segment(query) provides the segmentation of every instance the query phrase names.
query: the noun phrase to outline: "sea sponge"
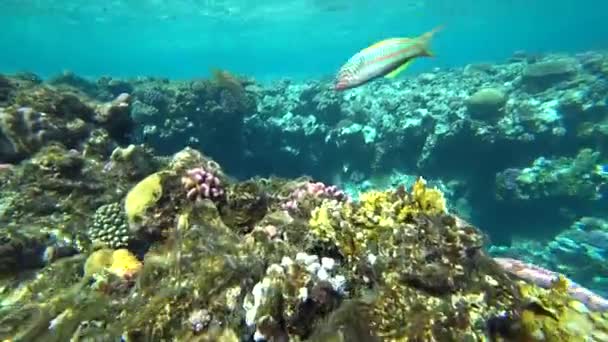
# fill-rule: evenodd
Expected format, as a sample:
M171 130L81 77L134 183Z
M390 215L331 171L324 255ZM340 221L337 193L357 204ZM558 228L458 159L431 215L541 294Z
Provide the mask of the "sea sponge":
M87 259L84 265L84 273L85 277L90 277L100 273L104 271L108 267L112 264L112 255L114 251L111 249L101 249L92 253Z
M126 249L120 249L113 252L112 257L112 262L108 269L110 273L124 279L131 279L142 269L143 265L131 252Z
M157 172L146 177L132 188L127 195L125 199L125 210L129 225L132 230L137 230L141 223L147 210L157 202L162 195L162 172Z
M131 252L126 249L113 250L109 249L101 249L92 253L87 259L84 266L84 271L85 277L91 277L106 272L114 275L122 279L130 279L133 277L142 269L143 265Z

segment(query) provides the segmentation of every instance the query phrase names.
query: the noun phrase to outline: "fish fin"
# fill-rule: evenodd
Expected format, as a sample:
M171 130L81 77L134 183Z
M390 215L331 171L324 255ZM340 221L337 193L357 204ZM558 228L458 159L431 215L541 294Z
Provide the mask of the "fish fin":
M439 25L431 30L419 36L419 40L420 39L424 41L429 41L435 34L444 29L445 25Z
M385 39L381 41L377 42L370 46L369 46L361 51L363 52L380 47L380 46L388 44L400 39L402 38L388 38L390 39Z
M400 74L402 72L409 67L414 60L415 59L410 59L401 65L397 68L386 75L385 78L389 78L390 79L394 78Z
M443 29L445 25L440 25L429 31L419 36L418 38L422 47L423 54L422 55L429 57L435 57L435 54L431 51L429 47L430 41L435 34Z

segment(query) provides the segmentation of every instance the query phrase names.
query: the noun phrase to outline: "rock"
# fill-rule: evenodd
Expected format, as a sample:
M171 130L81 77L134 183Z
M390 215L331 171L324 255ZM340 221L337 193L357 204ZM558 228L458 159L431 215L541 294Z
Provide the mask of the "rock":
M0 74L0 103L2 103L8 101L13 90L14 86L11 81L7 78Z
M418 78L421 83L424 84L429 84L433 82L437 77L435 74L431 73L422 73Z
M541 91L551 87L565 80L572 79L577 73L577 64L576 60L569 58L562 58L560 59L548 60L528 65L524 71L522 81L525 87L534 91Z
M467 105L468 111L472 118L480 120L489 120L493 121L498 119L502 116L505 103L506 105L507 98L506 94L501 90L497 88L483 88L474 93L467 101Z
M131 117L131 110L130 106L131 100L131 96L125 92L116 97L113 101L97 106L95 120L110 132L110 136L118 141L123 142L128 141L128 134L130 133L133 126L133 121Z

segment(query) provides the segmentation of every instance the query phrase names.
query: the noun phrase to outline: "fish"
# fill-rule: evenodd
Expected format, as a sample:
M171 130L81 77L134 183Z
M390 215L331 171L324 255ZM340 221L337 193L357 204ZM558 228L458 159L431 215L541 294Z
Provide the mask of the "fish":
M408 68L417 57L433 57L434 53L430 50L429 45L431 38L438 32L443 29L443 24L417 37L413 38L402 37L398 38L391 38L380 41L358 52L347 61L339 70L336 77L334 88L337 91L346 90L360 86L381 77L392 79Z
M517 277L543 288L550 288L560 277L564 277L568 284L567 293L575 299L583 303L589 309L595 311L608 311L608 300L591 291L559 273L531 264L516 259L508 258L493 258L501 267L505 271Z

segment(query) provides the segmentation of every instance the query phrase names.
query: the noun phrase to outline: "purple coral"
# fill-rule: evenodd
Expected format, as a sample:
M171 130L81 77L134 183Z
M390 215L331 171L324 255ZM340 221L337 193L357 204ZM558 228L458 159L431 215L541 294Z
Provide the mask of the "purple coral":
M187 171L186 175L182 179L182 184L185 188L188 199L195 201L198 199L205 199L218 200L224 196L225 192L221 181L213 171L209 168L202 167L198 167Z
M551 287L558 278L560 274L522 261L510 258L493 258L505 271L534 284L540 287L547 288ZM568 279L568 294L579 301L585 304L589 309L599 311L608 311L608 300L600 296L572 281Z
M287 201L282 204L282 208L289 211L296 211L299 207L299 203L303 201L308 197L323 199L335 199L339 201L346 200L347 198L346 194L335 186L328 186L321 182L308 182L292 192Z

